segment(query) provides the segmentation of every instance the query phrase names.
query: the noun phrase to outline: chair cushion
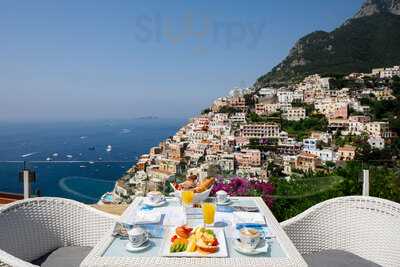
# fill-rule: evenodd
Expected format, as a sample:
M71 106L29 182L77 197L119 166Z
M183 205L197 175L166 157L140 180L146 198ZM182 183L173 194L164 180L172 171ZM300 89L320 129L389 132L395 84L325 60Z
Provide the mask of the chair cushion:
M349 252L344 251L340 250L326 250L310 255L303 255L303 257L310 267L369 267L379 267L380 265L374 263Z
M89 253L92 249L92 247L76 247L73 246L69 247L63 247L59 248L48 254L43 256L38 259L33 261L32 264L38 265L42 267L79 267L80 264Z

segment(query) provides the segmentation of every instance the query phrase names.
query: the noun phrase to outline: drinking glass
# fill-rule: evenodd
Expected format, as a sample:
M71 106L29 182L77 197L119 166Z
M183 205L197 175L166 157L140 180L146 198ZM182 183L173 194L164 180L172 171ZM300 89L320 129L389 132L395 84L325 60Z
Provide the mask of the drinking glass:
M204 224L205 227L212 227L214 224L215 214L216 210L216 206L214 200L210 199L208 199L202 203L202 208Z
M181 194L181 197L183 206L188 207L190 207L191 206L193 202L194 194L193 190L183 190Z

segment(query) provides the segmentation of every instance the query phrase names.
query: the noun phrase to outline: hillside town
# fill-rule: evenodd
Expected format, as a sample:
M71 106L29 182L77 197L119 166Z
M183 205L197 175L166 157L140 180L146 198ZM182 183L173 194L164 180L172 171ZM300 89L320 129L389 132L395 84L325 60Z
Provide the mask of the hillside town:
M326 172L344 162L354 160L361 149L351 141L357 139L359 143L368 145L371 150L382 150L398 138L389 120L377 120L372 113L369 103L396 99L396 95L391 85L392 79L400 77L400 66L394 66L389 68L373 69L371 73L354 73L341 77L322 77L317 74L306 77L301 83L279 88L256 88L234 89L227 96L216 99L209 108L205 109L202 114L192 119L175 134L151 149L148 154L141 155L137 163L122 178L117 181L113 192L115 201L129 203L137 196L142 196L151 190L165 191L170 181L181 180L188 176L196 175L200 180L206 177L218 175L227 178L237 176L251 179L268 180L273 170L272 166L279 168L287 180L294 174Z

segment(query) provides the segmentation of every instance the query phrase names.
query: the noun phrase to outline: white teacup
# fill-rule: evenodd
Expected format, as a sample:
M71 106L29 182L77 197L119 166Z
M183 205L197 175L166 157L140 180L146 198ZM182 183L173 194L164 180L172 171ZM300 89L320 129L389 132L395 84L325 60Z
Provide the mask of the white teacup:
M224 203L228 201L228 196L227 192L226 192L222 190L221 190L217 192L216 191L216 195L217 203Z
M164 201L165 199L164 195L161 192L157 191L152 191L148 193L147 196L150 202L154 203L158 203Z
M242 228L240 231L240 241L244 248L249 249L254 249L257 247L261 240L261 235L259 231L253 228Z
M148 234L143 228L139 227L134 227L128 231L128 236L129 240L133 247L139 247L145 243L148 240L149 236Z

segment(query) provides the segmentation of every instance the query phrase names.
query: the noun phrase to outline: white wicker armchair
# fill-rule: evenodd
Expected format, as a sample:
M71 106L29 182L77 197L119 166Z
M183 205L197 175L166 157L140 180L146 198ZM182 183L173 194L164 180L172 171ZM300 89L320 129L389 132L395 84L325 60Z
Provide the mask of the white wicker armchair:
M102 212L81 203L70 200L58 198L34 198L15 202L0 209L0 266L8 265L17 267L34 266L30 262L60 247L76 246L81 247L93 247L105 233L112 230L116 220L116 217Z
M346 251L383 266L400 266L400 204L382 199L371 197L353 196L355 197L344 197L332 199L318 204L299 215L286 221L281 224L292 241L301 254L307 255L326 250L339 250Z

